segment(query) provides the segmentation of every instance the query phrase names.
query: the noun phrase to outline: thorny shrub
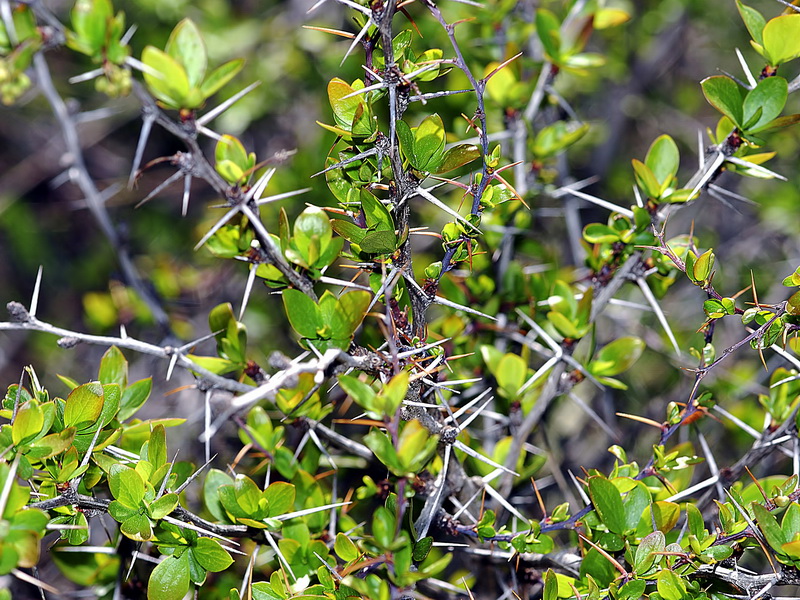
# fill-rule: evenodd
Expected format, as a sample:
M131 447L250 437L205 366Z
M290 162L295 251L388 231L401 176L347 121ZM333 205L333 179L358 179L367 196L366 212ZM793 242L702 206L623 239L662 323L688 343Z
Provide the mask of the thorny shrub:
M767 15L740 2L723 2L713 10L740 16L753 46L739 54L745 77L711 73L691 92L714 107L695 173L685 178L674 130L656 136L643 156L629 156L631 197L612 202L582 190L594 181L571 179L565 152L586 150L592 128L570 105L576 82L603 72L602 36L637 26L625 4L599 0L532 3L338 0L354 31L311 25L311 32L345 38L340 54L361 67L356 78L327 72L324 150L303 176L317 182L312 203L297 204L303 189L270 189L292 153L259 156L237 137L210 129L256 88L237 83L244 60L217 61L194 20L182 19L165 40L134 53L129 17L106 0L78 0L67 14L53 13L43 1L1 1L0 88L3 103L24 105L41 95L55 115L66 150L67 179L77 187L113 250L127 302L171 335L169 344L62 328L39 317L40 271L29 307L15 300L1 329L36 331L58 336L62 348L91 343L107 347L96 370L44 384L31 366L6 390L0 417L0 574L17 595L64 596L72 586L99 597L200 598L599 598L665 600L768 597L775 587L800 584L800 447L798 443L800 266L777 277L789 290L773 303L759 301L757 284L771 289L772 270L750 273L747 288L716 273L727 257L679 219L684 206L743 200L723 173L764 180L784 178L764 165L777 154L766 148L773 136L800 120L785 107L800 84L794 60L800 56L800 11L770 4ZM219 214L197 237L197 246L247 272L238 309L225 302L208 311L206 336L181 341L160 296L143 276L105 202L118 188L103 188L84 157L77 111L64 101L65 83L53 81L51 55L63 60L65 47L70 59L93 69L70 80L114 99L132 95L141 109L142 125L129 182L165 162L176 171L140 199L145 203L183 181L181 211L186 217L197 179L216 196ZM145 354L194 381L182 394L203 396L202 452L176 451L191 412L149 416L162 367L134 381L127 359ZM651 369L673 360L673 382L661 379L657 412L605 414L595 396L624 398L629 385L644 387ZM732 413L734 374L721 371L749 346L769 370L768 384L748 392L747 409ZM598 444L579 430L597 429L614 461L584 453L578 473L560 461L559 439L574 424L569 445ZM533 216L554 205L566 215L568 245L545 239ZM272 333L254 347L243 320L256 303L270 306ZM155 124L184 145L180 151L142 166ZM675 333L661 305L681 288L683 312L697 334ZM629 289L643 296L654 327L638 325ZM608 212L608 219L581 224L580 202ZM714 343L722 320L737 337L730 343ZM713 449L704 436L721 433L725 448Z

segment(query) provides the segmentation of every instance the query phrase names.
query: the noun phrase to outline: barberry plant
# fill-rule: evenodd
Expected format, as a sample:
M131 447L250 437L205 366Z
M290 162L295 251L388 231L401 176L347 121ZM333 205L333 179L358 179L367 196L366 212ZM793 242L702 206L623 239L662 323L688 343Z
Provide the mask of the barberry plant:
M111 321L127 321L118 335L85 332L39 316L43 273L40 268L29 305L13 299L0 329L56 335L61 349L94 344L104 348L98 366L44 379L47 365L26 366L6 390L0 411L0 553L1 598L69 595L177 600L187 597L242 599L539 598L689 600L775 597L774 589L800 585L800 444L798 440L800 291L797 243L784 235L791 264L778 273L761 261L740 281L735 247L701 224L711 201L746 202L733 188L746 177L780 195L784 176L764 165L796 141L793 93L800 89L800 10L792 3L769 4L763 13L737 0L716 7L751 37L750 62L734 47L745 78L716 72L693 84L691 95L708 103L695 172L685 173L686 144L667 123L639 155L625 155L624 185L615 202L584 191L596 178L577 179L569 161L598 143L598 127L576 110L582 82L601 81L619 60L610 39L634 36L638 16L624 3L584 0L536 3L337 0L351 29L309 24L309 35L332 35L342 63L317 94L325 108L311 160L292 165L293 148L262 155L243 131L216 131L259 87L239 80L249 71L243 58L224 56L197 22L187 17L138 53L131 18L107 0L79 0L63 15L39 1L0 0L0 96L10 116L38 101L49 105L65 149L63 181L76 186L110 247L120 276L106 296L86 295L87 317L111 308ZM114 105L129 96L141 112L140 140L126 158L132 169L113 176L133 187L166 163L175 171L148 192L129 190L139 203L162 204L196 224L193 234L199 261L215 257L231 300L216 303L189 325L165 302L166 276L133 252L107 203L123 186L105 186L82 141L82 116L65 91L89 82ZM182 402L159 411L162 393L178 379L181 398L200 398L200 410ZM52 76L63 57L92 69L63 83ZM181 150L144 162L158 138L156 126ZM168 205L172 184L182 181L177 207ZM564 227L540 224L563 215ZM652 396L645 406L628 400Z

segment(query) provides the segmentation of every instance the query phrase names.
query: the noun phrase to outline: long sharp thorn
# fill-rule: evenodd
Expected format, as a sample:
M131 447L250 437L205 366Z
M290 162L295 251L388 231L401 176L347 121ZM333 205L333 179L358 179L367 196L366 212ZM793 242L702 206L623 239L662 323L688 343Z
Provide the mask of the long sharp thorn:
M485 318L492 321L497 321L497 318L467 306L461 305L440 296L435 296L433 300L434 303L439 305L446 306Z
M373 23L371 16L366 23L359 33L353 40L350 45L347 51L341 61L339 66L341 67L351 53L367 32L369 28Z
M165 381L169 381L172 375L173 371L178 359L178 353L174 353L170 359L167 371Z
M451 446L446 444L444 452L443 463L442 469L437 478L435 483L436 491L429 504L426 500L423 512L417 524L417 539L421 539L426 536L433 517L440 505L440 501L443 490L446 484L446 475L450 460Z
M457 410L452 416L445 419L445 423L453 421L457 424L457 419L473 406L482 400L485 396L491 392L491 388L487 388L482 392L472 399L466 404L462 407Z
M462 423L459 425L459 429L463 429L467 427L471 422L475 420L486 407L495 399L491 396L474 412Z
M555 366L562 357L558 355L556 355L547 360L523 385L519 390L519 394L521 394L531 386L550 370L554 366Z
M643 294L652 308L665 331L674 349L677 356L681 355L680 348L668 322L657 300L643 277L635 279Z
M318 176L327 172L344 166L355 161L368 157L377 153L377 149L373 148L368 150L350 158L330 166L323 170L311 175L312 178Z
M252 199L259 198L277 170L274 168L269 168L264 173L257 181L248 192L244 199L248 201Z
M240 210L239 206L234 206L220 219L210 229L195 246L193 250L197 250L203 246L220 228L226 224L228 220L236 214Z
M261 84L260 80L251 84L222 103L197 119L197 124L204 125L208 123L235 103L253 90Z
M138 208L146 203L170 185L179 179L184 175L181 171L177 171L174 173L154 189L144 198L135 205L135 208Z
M562 188L556 191L564 190L569 194L581 199L585 200L614 212L617 212L630 218L634 218L634 213L629 209L620 206L597 197L574 189Z
M756 87L757 83L747 63L746 62L744 57L738 48L736 48L735 52L749 84L751 89Z
M205 460L207 465L210 461L211 452L210 445L212 436L208 434L211 424L211 405L210 400L211 394L211 390L206 390L204 397L204 431L205 435L204 444Z
M182 202L182 208L181 213L184 218L187 215L189 203L191 187L191 183L192 179L191 174L187 173L184 178L184 186Z
M703 170L705 166L705 152L703 142L703 134L702 130L698 130L697 134L698 150L698 169Z
M519 474L499 464L474 450L457 439L452 445L455 447L476 459L496 468L498 468L508 473L518 477Z
M760 165L739 158L734 156L728 156L725 161L747 168L752 169L764 175L782 180L787 182L787 178Z
M507 510L512 514L521 520L527 523L527 518L523 515L512 505L497 491L489 485L485 485L484 488L488 494L492 496L496 500Z
M260 198L256 200L256 204L260 206L266 204L281 200L287 198L292 197L303 194L311 190L311 188L303 188L301 189L265 197Z
M256 264L252 264L250 270L247 280L238 319L240 322L242 319L249 300L256 276L258 265Z
M415 191L419 195L435 206L466 225L479 234L482 234L481 230L470 222L456 211L451 208L442 202L422 187L418 186Z
M721 152L717 152L712 163L708 166L700 179L693 189L689 196L689 200L694 200L703 187L713 178L719 168L725 161L725 155Z
M293 518L331 509L351 504L352 502L347 501L328 504L322 506L305 509L288 513L275 517L277 520L284 521Z
M43 265L40 265L38 269L31 301L30 308L28 312L31 317L35 317L38 307L38 303L41 289L41 285L43 270Z
M151 130L156 118L155 114L148 112L143 115L142 122L142 127L137 145L131 171L128 182L128 188L132 189L138 171Z

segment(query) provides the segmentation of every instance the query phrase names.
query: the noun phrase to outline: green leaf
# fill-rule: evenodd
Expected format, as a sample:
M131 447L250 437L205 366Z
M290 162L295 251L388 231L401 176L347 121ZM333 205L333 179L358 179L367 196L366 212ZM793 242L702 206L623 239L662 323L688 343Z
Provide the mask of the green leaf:
M195 88L201 85L204 78L207 66L207 50L199 30L191 19L185 18L177 24L173 30L165 47L166 53L176 60L185 70L188 80L189 87Z
M292 511L294 507L296 492L295 486L289 483L283 482L274 482L268 486L262 496L267 499L269 507L269 517L276 517Z
M555 311L551 311L546 314L547 318L555 327L559 334L566 338L579 339L581 335L576 326L575 323L562 313Z
M91 382L74 389L66 399L64 411L64 421L65 427L75 426L78 432L95 424L103 409L104 398L102 385L98 382Z
M235 59L224 63L212 71L205 79L200 87L201 95L205 98L211 97L221 89L240 72L245 63L245 59Z
M372 298L371 294L365 290L355 290L342 294L338 299L336 305L336 310L329 323L331 330L331 335L333 338L350 340L357 329L363 321Z
M781 523L781 527L787 540L793 539L796 534L800 533L800 505L793 501L786 510Z
M647 584L646 580L638 579L634 579L626 582L620 587L616 595L616 600L638 600L643 597Z
M762 33L763 47L765 52L765 56L772 66L783 64L800 56L800 14L792 14L779 16L770 20L764 27Z
M762 45L763 43L762 32L766 23L765 19L760 12L750 7L745 5L739 0L737 0L737 7L741 17L752 38L757 44Z
M626 531L635 530L641 518L641 516L651 503L651 496L644 484L636 481L632 488L628 491L623 500L623 504L625 512Z
M548 158L557 154L582 138L589 131L590 126L584 123L557 121L556 123L546 126L539 131L535 137L532 150L534 155L540 159Z
M183 106L189 94L190 86L186 71L175 59L168 54L152 46L146 46L142 53L142 62L150 68L142 73L146 83L152 94L169 108L175 109L182 108L192 108L194 107Z
M363 441L372 451L381 463L387 467L390 471L396 475L401 476L405 475L402 466L399 462L397 453L391 439L385 434L375 429L374 429L365 436Z
M640 576L648 572L661 557L657 553L663 552L666 544L665 534L660 531L656 531L649 534L642 539L636 551L634 563L634 569Z
M363 382L355 376L351 375L340 375L338 378L339 384L344 391L362 408L368 411L378 413L377 398L376 392L367 384Z
M556 575L552 569L548 569L544 575L544 584L542 600L558 600L558 584Z
M149 600L180 600L188 593L190 586L190 580L189 557L187 553L183 553L180 557L169 556L156 566L152 573L148 582L147 594Z
M393 418L406 396L409 385L409 373L406 371L401 371L382 387L379 395L382 401L382 411L384 415Z
M412 162L413 166L421 171L430 172L435 172L441 165L444 157L445 137L444 125L440 116L435 113L424 119L414 131L414 153L416 163Z
M620 337L602 348L595 359L590 363L589 368L590 372L595 376L604 377L614 376L627 370L636 362L641 355L645 347L645 343L640 338L634 337Z
M231 184L236 184L242 179L246 171L252 167L249 155L240 140L230 135L224 135L218 140L215 150L215 167L220 174Z
M333 110L336 125L348 132L353 133L353 123L358 113L365 113L365 108L363 100L364 96L362 94L346 97L358 90L338 78L334 78L329 82L327 90L330 104ZM364 87L362 83L359 89Z
M229 521L219 497L219 488L224 485L233 485L233 479L224 472L217 469L211 469L206 476L203 486L203 495L205 504L209 511L217 520L225 522Z
M402 476L417 472L430 458L438 443L438 438L432 435L416 419L407 423L403 428L397 441L397 457L402 469Z
M103 407L100 415L97 420L97 425L89 428L88 431L94 431L98 428L102 428L109 424L116 416L121 402L121 388L117 383L103 385L103 394L104 398Z
M705 79L701 82L702 91L710 104L724 115L728 117L736 126L741 128L743 124L743 101L742 88L730 78L726 76L713 76Z
M13 424L11 428L13 444L17 446L21 444L29 442L42 432L45 416L39 405L35 400L31 400L20 406Z
M121 422L133 416L143 404L147 401L152 389L152 377L137 381L129 386L123 391L120 403L120 408L117 415Z
M616 486L610 481L604 477L600 476L593 476L588 479L589 492L596 511L602 522L606 525L610 532L615 533L620 535L624 533L626 524L624 507L620 493Z
M52 457L66 451L72 444L76 432L74 427L69 427L58 433L47 435L31 444L31 448L26 455L30 458L38 460Z
M636 159L631 160L634 171L635 180L639 188L645 193L648 198L659 199L661 192L661 186L656 177L647 165Z
M386 231L395 232L395 227L394 220L385 205L372 194L366 191L362 191L360 195L361 205L365 219L368 228L379 231Z
M558 64L561 60L561 43L560 30L561 24L556 17L551 11L544 9L537 9L536 14L535 23L537 34L548 57L552 62Z
M370 254L388 254L394 252L397 248L398 243L397 238L393 231L388 231L385 230L366 233L361 240L357 243L363 252Z
M196 545L190 549L194 557L201 566L208 571L215 572L219 572L228 568L234 562L229 553L217 541L207 537L201 537L197 539Z
M400 147L403 153L412 165L416 163L416 158L414 144L414 135L409 125L405 121L397 120L395 124L396 133L400 142Z
M792 540L786 538L784 533L773 514L762 505L757 502L752 502L751 506L760 530L773 550L780 552L783 545Z
M162 496L153 502L148 507L149 514L152 519L159 520L172 513L176 508L178 504L178 494L170 493Z
M315 302L304 293L294 289L287 289L282 292L284 307L291 326L300 336L313 339L317 337L317 332L323 325L319 307Z
M645 163L660 184L660 193L664 192L667 185L671 183L673 179L676 175L679 167L679 153L677 145L669 135L664 134L658 137L651 145L646 156Z
M524 384L527 377L527 364L518 354L508 353L502 357L494 374L498 384L499 390L507 399L516 399L519 390Z
M149 541L153 536L152 525L149 519L144 515L136 512L122 522L120 526L120 531L127 537L136 541Z
M106 351L101 360L98 376L99 381L103 384L117 384L124 389L127 385L128 367L128 363L121 351L116 346L112 346Z
M583 236L586 241L593 244L600 243L613 243L620 240L620 232L606 225L598 223L592 223L585 226L583 232Z
M743 106L743 120L747 125L746 132L757 132L768 127L782 112L788 97L788 83L783 77L773 76L760 81L756 87L746 95ZM754 124L749 122L755 118Z
M344 561L348 563L358 558L360 554L355 544L351 541L349 537L342 532L338 532L336 538L334 548L335 553Z
M237 474L234 485L234 490L236 502L241 509L247 514L256 518L255 513L263 512L262 506L259 505L262 498L262 493L258 486L248 476L241 474Z
M88 54L94 54L101 50L105 44L108 23L114 13L110 0L77 0L71 12L71 21L80 45L86 48Z
M165 428L161 423L154 426L147 445L147 461L152 464L154 470L159 468L167 462L167 456L166 433Z
M709 249L697 258L692 269L693 281L704 285L709 279L712 273L715 260L715 257L711 249Z
M145 487L143 479L134 469L118 464L111 466L108 477L109 488L114 498L125 507L133 509L138 508L141 504L145 494Z
M361 241L366 234L368 230L360 227L353 222L342 219L334 218L331 222L331 226L334 231L342 237L353 243L360 244ZM394 234L392 232L392 238L394 238Z
M664 600L682 600L687 592L684 584L678 575L668 569L664 569L658 572L657 581L657 591Z
M394 517L387 508L381 506L376 509L373 517L372 526L372 532L378 545L384 548L390 548L395 538L395 531L396 521Z
M441 164L433 171L438 174L445 173L459 168L475 160L481 156L481 151L478 146L471 144L459 144L449 149L444 155Z

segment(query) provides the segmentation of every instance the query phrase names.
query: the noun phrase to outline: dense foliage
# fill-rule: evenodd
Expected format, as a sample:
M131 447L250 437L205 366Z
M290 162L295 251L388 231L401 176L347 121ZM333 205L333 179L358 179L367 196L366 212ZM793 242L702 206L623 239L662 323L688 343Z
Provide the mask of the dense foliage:
M19 145L2 150L0 214L8 250L8 320L2 323L6 385L0 418L0 597L200 598L544 598L681 600L794 596L800 584L800 443L798 439L800 283L795 174L800 8L778 4L715 3L710 16L692 2L639 3L587 0L540 2L337 1L298 19L294 3L271 7L264 25L222 3L202 2L180 20L189 3L132 3L127 13L107 0L79 0L62 12L42 2L0 0L0 99L6 106L2 133ZM695 23L708 20L722 57L701 46ZM59 217L52 200L86 209L91 219ZM10 166L30 151L38 169ZM136 115L136 139L118 114ZM23 304L20 280L33 287L32 301ZM678 64L685 50L707 56ZM672 96L659 87L666 80L681 92ZM286 32L307 20L303 35ZM59 141L44 145L38 129Z

